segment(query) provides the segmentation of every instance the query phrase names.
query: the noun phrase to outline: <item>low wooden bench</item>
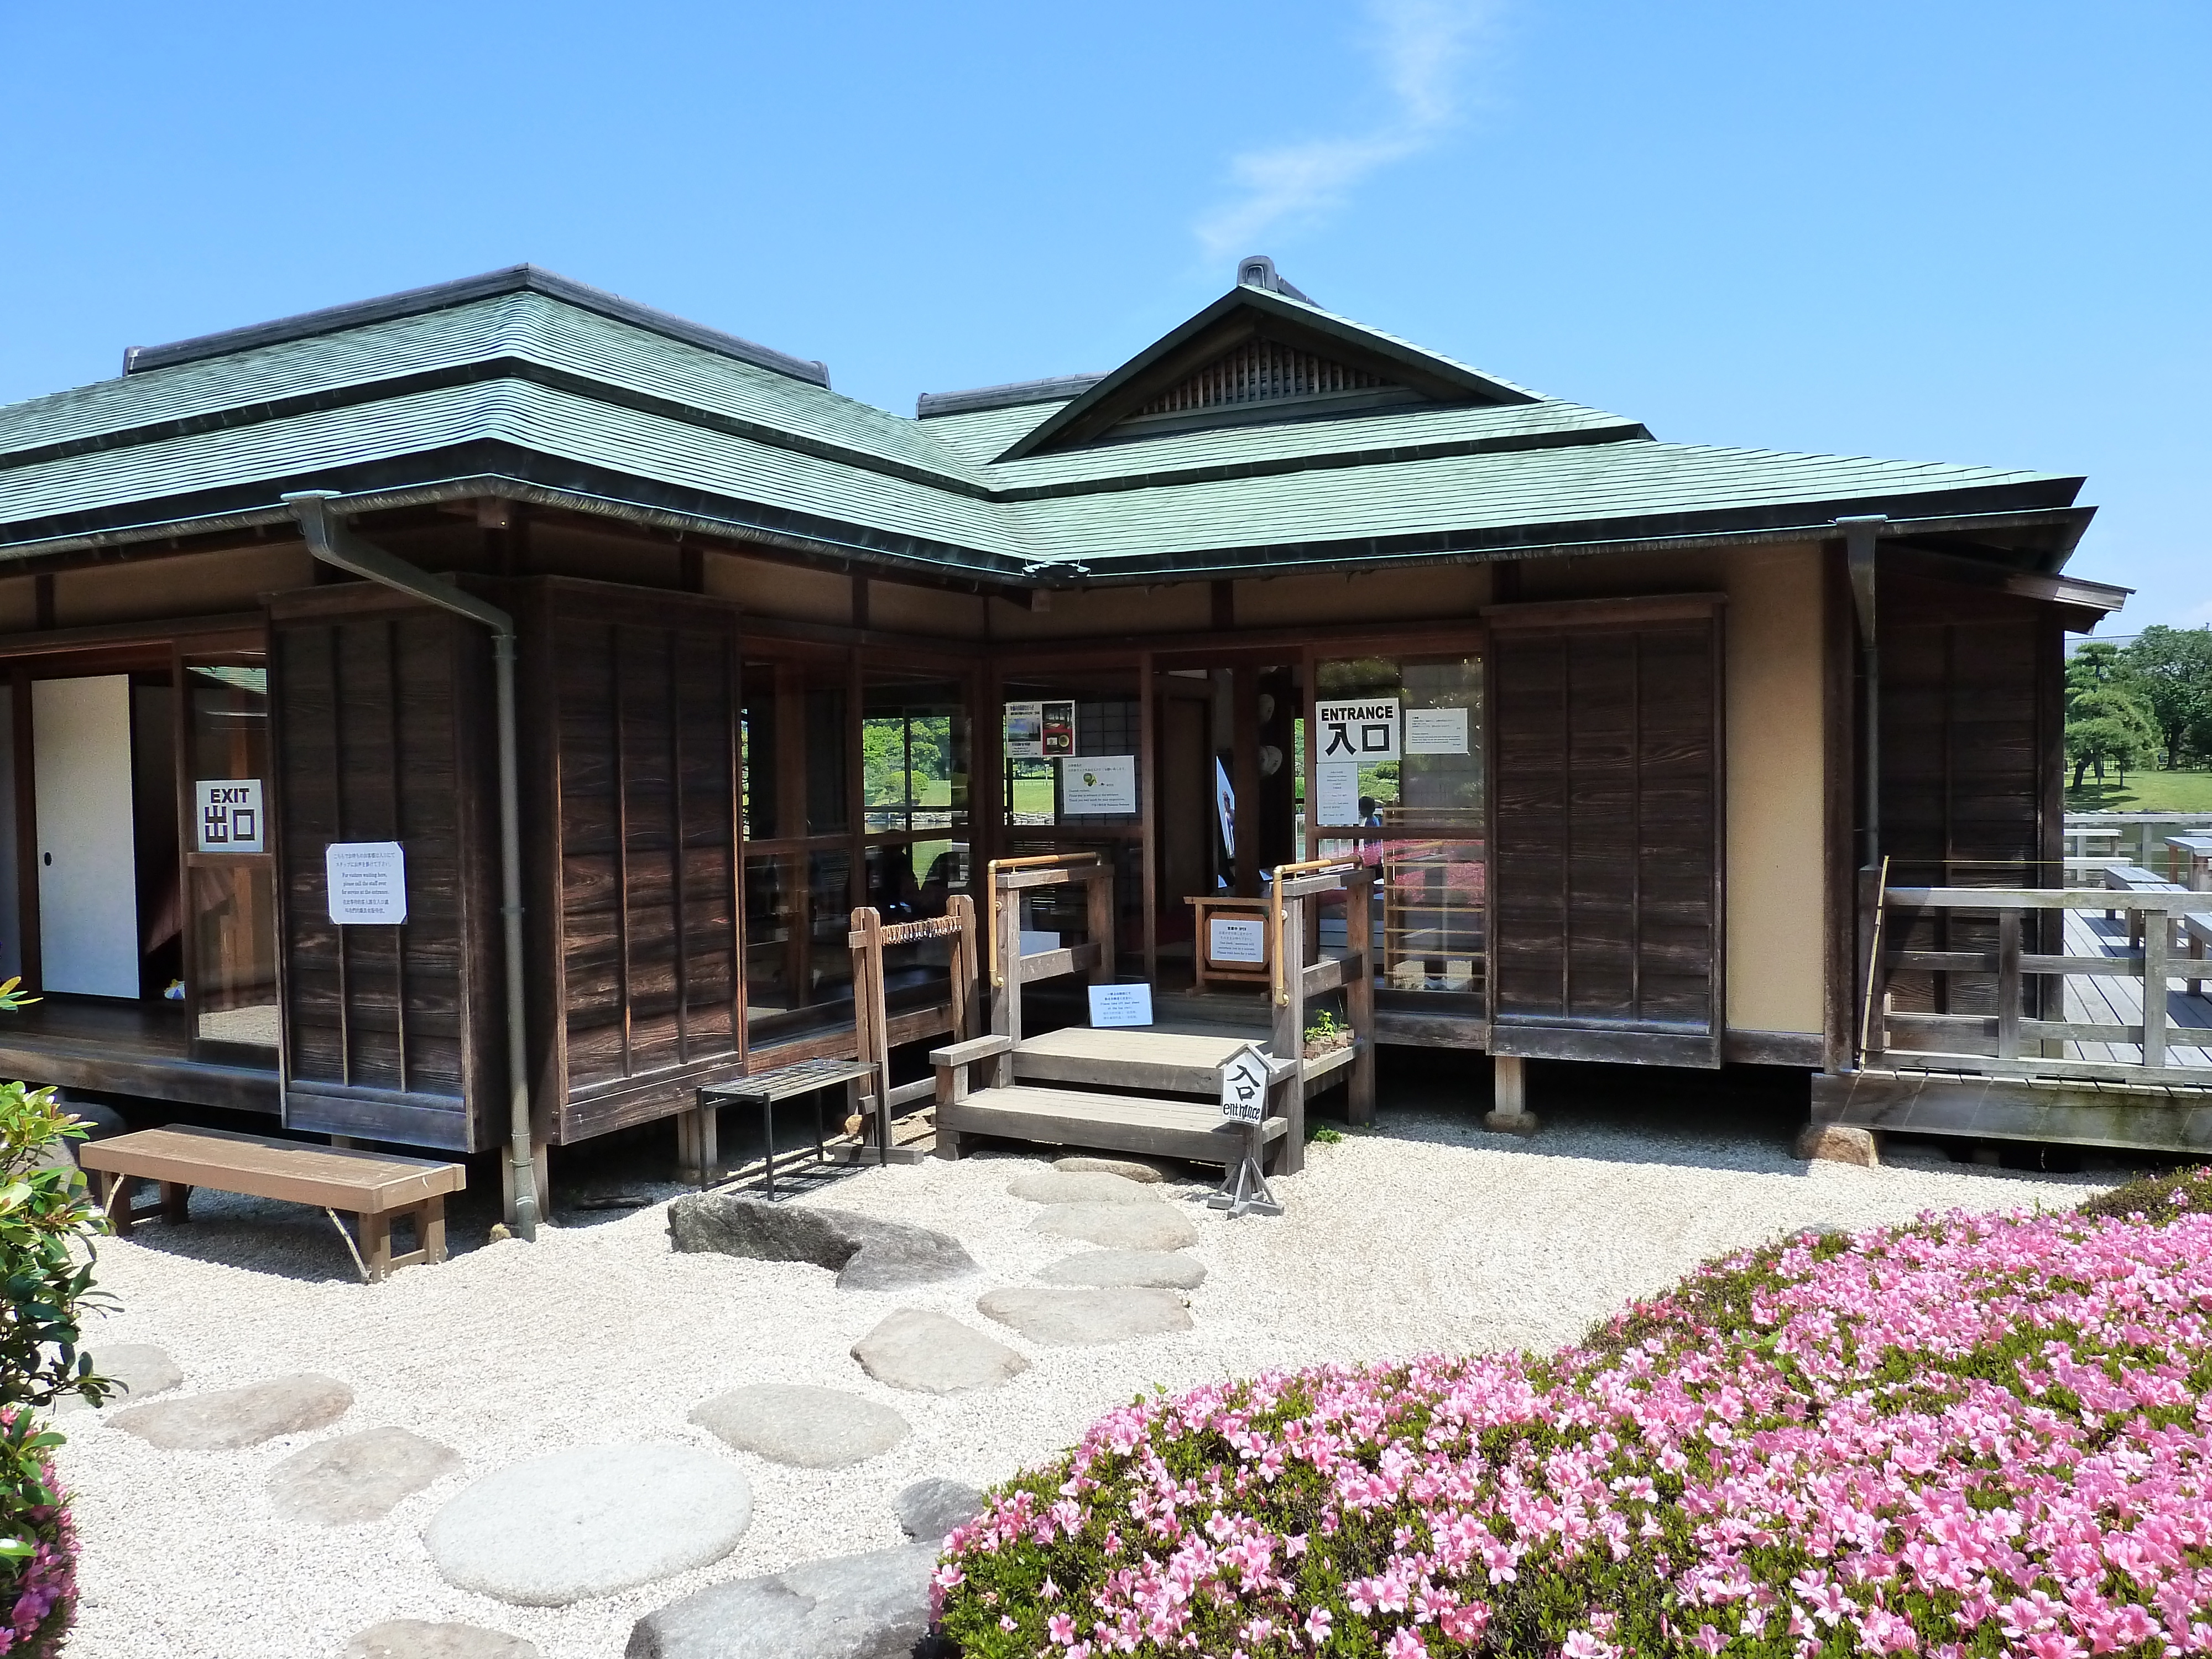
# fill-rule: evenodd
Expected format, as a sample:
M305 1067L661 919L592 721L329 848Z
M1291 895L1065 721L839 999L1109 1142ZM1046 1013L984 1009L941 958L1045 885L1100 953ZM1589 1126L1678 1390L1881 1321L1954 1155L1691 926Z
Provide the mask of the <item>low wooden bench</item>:
M2144 867L2130 864L2119 864L2108 867L2104 873L2104 884L2108 890L2128 892L2160 892L2188 890L2179 884ZM2142 943L2142 912L2130 912L2130 942L2131 948ZM2116 912L2107 911L2108 919L2114 917Z
M350 1212L356 1218L364 1267L373 1283L398 1267L446 1260L444 1195L465 1188L467 1171L461 1164L363 1152L213 1129L166 1127L82 1144L78 1150L79 1164L95 1177L96 1190L118 1236L129 1236L136 1222L159 1215L174 1224L187 1221L189 1193L196 1187ZM396 1218L412 1220L417 1248L397 1257L392 1252L392 1224ZM141 1203L117 1191L138 1179L158 1183L158 1200Z

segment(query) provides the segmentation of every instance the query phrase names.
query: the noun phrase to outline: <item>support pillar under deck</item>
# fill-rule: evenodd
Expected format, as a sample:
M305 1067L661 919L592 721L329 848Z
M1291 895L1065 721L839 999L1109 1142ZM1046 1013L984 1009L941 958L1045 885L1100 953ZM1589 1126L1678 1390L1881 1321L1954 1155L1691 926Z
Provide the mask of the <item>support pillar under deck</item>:
M1489 1131L1525 1135L1535 1133L1539 1121L1527 1109L1524 1058L1516 1055L1492 1055L1492 1108L1484 1117L1484 1127Z

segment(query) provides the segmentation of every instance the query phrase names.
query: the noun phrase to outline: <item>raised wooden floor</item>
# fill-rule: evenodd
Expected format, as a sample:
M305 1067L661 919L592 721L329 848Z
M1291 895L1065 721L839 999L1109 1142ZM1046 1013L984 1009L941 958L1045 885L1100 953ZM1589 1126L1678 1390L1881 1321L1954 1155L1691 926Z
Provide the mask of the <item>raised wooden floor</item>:
M198 1105L276 1115L281 1104L273 1050L267 1067L193 1058L187 1017L181 1008L155 1002L52 995L0 1017L0 1074L36 1085L114 1093Z
M1128 1153L1230 1167L1243 1155L1250 1132L1248 1126L1223 1120L1216 1106L1067 1089L1015 1086L979 1090L957 1103L941 1103L934 1109L939 1154L953 1159L961 1156L963 1139L977 1136L1020 1140L1032 1144ZM1289 1130L1286 1120L1276 1115L1259 1126L1263 1146L1280 1140Z

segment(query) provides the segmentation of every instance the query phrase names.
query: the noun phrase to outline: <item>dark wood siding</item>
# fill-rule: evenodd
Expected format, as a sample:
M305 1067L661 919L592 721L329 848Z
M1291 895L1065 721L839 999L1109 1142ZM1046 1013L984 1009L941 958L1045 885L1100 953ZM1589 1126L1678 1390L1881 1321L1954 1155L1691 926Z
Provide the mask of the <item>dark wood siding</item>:
M375 594L350 592L271 618L270 652L281 918L285 1122L291 1127L454 1150L476 1150L496 1141L499 1066L486 1050L496 1034L495 1009L484 995L499 968L489 927L495 905L489 768L489 649L483 629L427 608L393 609ZM409 919L398 927L338 927L329 921L324 854L330 842L398 841L405 855Z
M1721 997L1721 810L1719 621L1711 600L1517 606L1493 613L1488 671L1492 705L1491 1048L1500 1054L1718 1065Z
M741 1070L743 1014L738 970L737 758L738 708L736 617L730 606L679 596L627 594L580 582L539 583L525 644L535 708L544 710L550 741L540 797L553 835L538 840L557 902L548 944L558 969L543 1004L561 1039L552 1138L564 1143L689 1106L700 1083Z

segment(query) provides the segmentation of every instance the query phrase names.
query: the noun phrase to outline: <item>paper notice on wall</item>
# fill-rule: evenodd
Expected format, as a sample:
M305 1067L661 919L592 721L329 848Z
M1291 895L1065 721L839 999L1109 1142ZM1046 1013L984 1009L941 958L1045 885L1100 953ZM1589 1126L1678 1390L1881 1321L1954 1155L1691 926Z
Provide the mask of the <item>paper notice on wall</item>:
M1400 756L1400 702L1395 697L1353 701L1318 702L1315 706L1317 757L1321 762L1354 761L1369 764L1395 759Z
M1075 705L1073 701L1047 701L1038 705L1041 714L1042 753L1047 757L1070 756L1077 752Z
M1469 751L1469 710L1464 707L1409 708L1405 713L1404 747L1407 755L1467 755Z
M1209 962L1261 965L1267 962L1265 921L1256 918L1209 917L1207 954Z
M1332 826L1349 826L1362 822L1358 808L1359 792L1359 765L1358 762L1339 761L1320 763L1316 769L1316 823Z
M1003 753L1009 759L1043 757L1042 703L1039 702L1020 702L1004 704Z
M264 850L262 781L257 779L197 781L197 850L203 853L259 853Z
M1138 809L1135 756L1064 757L1060 762L1061 786L1060 810L1063 815L1134 815Z
M408 912L404 851L399 842L329 844L325 854L329 920L338 925L394 925L405 922Z
M1087 988L1091 1025L1096 1028L1143 1027L1153 1023L1152 988L1148 983L1094 984Z

